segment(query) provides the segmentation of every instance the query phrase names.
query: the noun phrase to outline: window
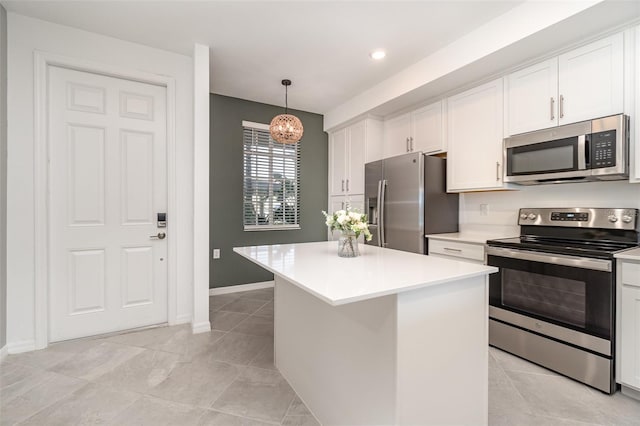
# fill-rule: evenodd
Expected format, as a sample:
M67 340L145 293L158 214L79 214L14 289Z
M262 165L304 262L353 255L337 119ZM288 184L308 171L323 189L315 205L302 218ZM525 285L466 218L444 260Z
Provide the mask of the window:
M243 121L244 171L244 231L266 230L299 229L299 144L284 145L274 141L270 136L268 125Z

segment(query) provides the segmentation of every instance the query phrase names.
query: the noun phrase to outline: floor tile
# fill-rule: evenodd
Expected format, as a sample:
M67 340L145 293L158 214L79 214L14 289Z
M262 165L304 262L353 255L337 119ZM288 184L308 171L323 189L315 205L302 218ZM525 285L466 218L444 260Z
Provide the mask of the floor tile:
M170 341L177 336L192 334L189 325L179 325L181 326L167 327L157 327L133 332L129 332L109 337L105 339L107 341L124 345L140 347L146 347L162 345Z
M204 412L203 409L191 406L158 399L146 396L141 398L131 405L110 422L111 425L124 425L173 426L182 426L197 425Z
M273 341L270 341L258 354L250 363L249 365L252 366L267 369L271 369L275 370L276 368L274 364L274 348Z
M248 365L262 350L266 346L274 340L270 337L249 335L240 333L230 332L224 336L212 345L210 350L206 353L206 357L212 360L220 361L243 365Z
M312 415L308 415L298 416L287 415L282 422L282 426L320 426L320 423Z
M181 355L166 352L144 349L142 352L121 364L109 372L99 377L96 381L103 384L135 392L146 393L167 379L178 363Z
M109 388L98 384L90 383L26 420L22 425L46 426L63 426L79 424L104 424L110 421L140 398L139 394L124 391L120 389Z
M295 395L290 386L278 372L251 367L247 367L242 373L213 404L212 408L229 413L263 420L280 422L284 417Z
M560 376L552 376L512 371L506 371L513 384L526 401L533 414L543 414L547 416L563 419L592 423L602 423L603 415L593 406L594 398L584 385Z
M258 300L263 300L268 301L273 300L274 296L274 288L266 288L265 289L261 289L243 292L239 293L241 298L251 299Z
M607 425L626 426L636 426L640 425L640 401L629 397L619 392L612 395L608 395L593 389L589 389L593 397L590 401L590 405L599 410L602 415L603 423Z
M199 426L272 426L274 423L268 423L257 420L232 415L213 410L208 410L201 418L198 423Z
M208 408L239 375L243 367L238 366L223 362L213 361L206 358L199 358L191 362L178 364L167 378L148 392L150 394L163 399Z
M36 368L16 363L5 361L0 366L0 390L4 389L10 386L23 381L34 375L35 373L43 371L40 369L36 369Z
M52 367L51 371L92 381L107 373L145 350L144 349L135 347L120 345L108 342L103 342L98 345L77 354L67 360Z
M223 332L214 330L209 332L203 333L193 334L189 328L171 336L168 340L148 345L147 348L163 351L179 354L181 355L181 361L185 362L190 360L201 353L206 352L221 338L226 334Z
M66 396L85 386L87 382L83 380L66 376L51 372L41 372L42 380L34 386L24 390L18 395L12 397L0 392L0 425L11 425L26 419L43 409L57 402Z
M226 294L220 295L210 296L209 301L209 311L216 311L233 301L234 301L240 297L239 293L235 293L231 294Z
M287 413L288 416L305 416L312 415L306 406L298 396L296 395L291 403Z
M251 316L243 321L234 328L232 332L241 333L254 335L261 336L267 336L272 338L274 334L274 323L273 319L268 318L264 317L255 316Z
M268 303L268 301L261 300L257 300L245 298L240 298L223 306L220 310L232 312L236 312L248 314L252 314L257 311Z
M49 348L45 349L8 356L8 359L13 363L35 367L37 368L46 369L54 366L73 357L74 353L54 350Z
M240 313L236 312L218 311L210 311L210 318L211 326L212 330L226 331L230 331L240 323L249 317L249 314Z
M262 316L273 319L274 315L274 303L272 300L257 311L253 314L257 316Z

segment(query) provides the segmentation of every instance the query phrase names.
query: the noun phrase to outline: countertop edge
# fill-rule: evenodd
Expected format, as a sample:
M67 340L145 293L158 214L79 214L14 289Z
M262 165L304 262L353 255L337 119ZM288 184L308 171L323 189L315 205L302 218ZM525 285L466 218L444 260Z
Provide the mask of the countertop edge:
M632 248L634 249L627 250L620 253L614 254L614 258L623 260L627 260L640 261L640 248Z
M251 257L241 252L242 247L234 247L233 251L239 255L262 267L272 273L284 279L316 297L334 307L368 300L395 294L397 294L429 287L441 285L450 282L487 275L498 272L498 268L491 266L483 265L485 270L460 275L453 278L449 278L437 280L426 283L421 283L413 285L400 289L394 289L371 293L366 295L334 300L327 297L314 291L307 286L289 277L284 275L270 266L257 261Z

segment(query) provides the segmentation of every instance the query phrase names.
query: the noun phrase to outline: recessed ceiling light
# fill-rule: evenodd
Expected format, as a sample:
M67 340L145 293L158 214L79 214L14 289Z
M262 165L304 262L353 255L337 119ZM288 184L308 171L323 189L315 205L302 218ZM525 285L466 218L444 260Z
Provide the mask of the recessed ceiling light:
M383 50L379 49L370 53L370 57L375 60L380 60L382 59L386 56L386 52Z

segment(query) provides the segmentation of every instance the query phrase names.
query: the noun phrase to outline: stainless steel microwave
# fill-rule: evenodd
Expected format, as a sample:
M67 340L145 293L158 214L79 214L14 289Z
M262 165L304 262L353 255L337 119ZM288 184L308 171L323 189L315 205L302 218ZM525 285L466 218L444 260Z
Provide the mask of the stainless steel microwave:
M602 180L622 180L628 178L629 117L621 114L513 136L504 140L505 181L525 185Z

